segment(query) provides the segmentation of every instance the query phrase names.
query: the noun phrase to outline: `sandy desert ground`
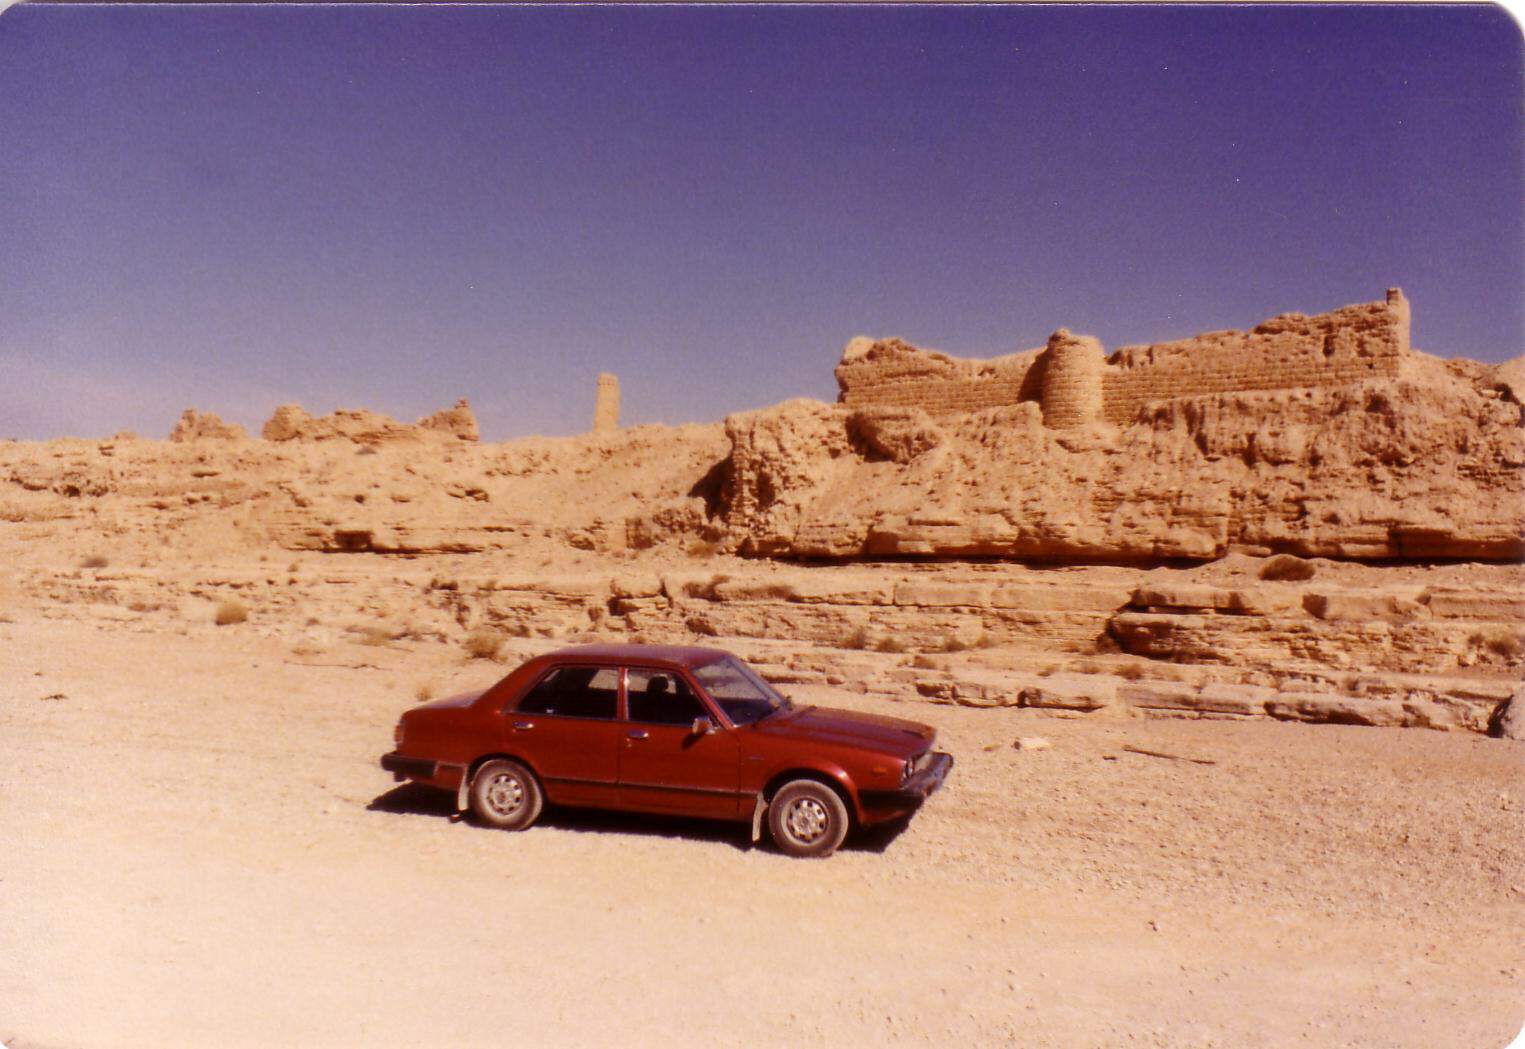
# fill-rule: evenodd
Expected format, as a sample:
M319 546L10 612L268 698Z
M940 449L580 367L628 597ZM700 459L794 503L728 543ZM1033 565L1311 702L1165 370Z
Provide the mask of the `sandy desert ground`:
M316 653L277 633L203 622L174 633L107 618L68 621L16 606L0 624L0 917L0 1041L12 1049L202 1046L963 1045L1220 1047L1505 1046L1525 1017L1525 750L1478 734L1293 723L1077 716L929 704L819 685L790 686L797 699L908 715L934 724L959 763L947 785L905 829L858 840L827 862L791 861L730 826L561 811L520 835L453 821L448 800L395 784L374 764L422 680L444 691L488 682L504 670L437 639L339 641ZM1049 749L1014 750L1014 739L1048 738ZM556 645L524 639L516 653Z

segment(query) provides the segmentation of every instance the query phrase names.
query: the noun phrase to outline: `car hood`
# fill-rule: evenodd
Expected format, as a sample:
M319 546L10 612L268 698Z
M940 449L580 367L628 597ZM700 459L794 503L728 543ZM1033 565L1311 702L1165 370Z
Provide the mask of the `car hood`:
M858 746L899 756L909 756L924 750L935 738L935 730L925 725L897 718L840 709L811 706L789 710L753 723L752 730L764 735L784 738L823 741Z

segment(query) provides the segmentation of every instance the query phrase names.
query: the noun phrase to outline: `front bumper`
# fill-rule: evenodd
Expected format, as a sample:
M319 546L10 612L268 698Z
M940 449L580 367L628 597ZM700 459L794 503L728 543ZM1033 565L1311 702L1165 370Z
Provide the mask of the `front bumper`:
M953 755L943 752L934 753L927 767L893 790L864 790L859 796L866 809L908 811L917 807L932 793L941 788L954 763Z
M434 760L405 756L395 752L382 755L380 762L381 768L393 774L395 780L400 781L408 778L423 779L431 779L437 774L439 763Z

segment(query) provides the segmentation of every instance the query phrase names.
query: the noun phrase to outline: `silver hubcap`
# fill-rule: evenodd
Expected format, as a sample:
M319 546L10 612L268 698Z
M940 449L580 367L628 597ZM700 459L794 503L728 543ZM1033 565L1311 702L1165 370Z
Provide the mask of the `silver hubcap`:
M515 776L507 773L498 773L492 777L487 786L485 796L487 803L495 813L505 816L510 815L520 808L524 800L523 786Z
M826 833L829 817L825 807L814 798L805 797L793 801L787 810L785 823L790 835L797 841L803 844L812 843Z

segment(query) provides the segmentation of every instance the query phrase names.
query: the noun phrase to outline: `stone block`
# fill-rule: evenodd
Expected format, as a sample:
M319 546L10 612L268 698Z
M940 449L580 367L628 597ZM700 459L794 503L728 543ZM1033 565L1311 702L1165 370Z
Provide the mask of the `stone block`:
M1280 692L1275 699L1268 701L1265 705L1266 712L1276 719L1372 726L1400 726L1410 723L1411 715L1405 710L1402 701L1387 699L1374 699L1329 693Z
M1115 678L1101 675L1055 674L1027 684L1020 689L1018 706L1088 711L1114 705L1118 702L1118 684Z

